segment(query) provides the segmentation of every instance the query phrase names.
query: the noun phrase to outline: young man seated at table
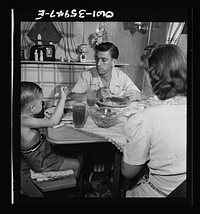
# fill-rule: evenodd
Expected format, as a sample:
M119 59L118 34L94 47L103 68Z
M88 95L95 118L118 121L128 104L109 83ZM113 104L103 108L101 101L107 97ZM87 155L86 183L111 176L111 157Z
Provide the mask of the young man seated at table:
M68 96L73 100L80 101L86 101L86 94L89 89L97 90L97 98L103 98L115 96L118 97L124 96L129 97L130 101L143 98L143 95L127 74L126 74L118 68L115 67L115 65L119 55L119 51L117 47L113 44L109 42L105 42L95 46L95 60L96 66L81 73L77 82L71 92ZM94 166L93 171L95 171L95 168L98 168L98 164L94 161L91 162L92 157L97 159L97 156L92 153L89 153L86 158L89 158L87 166L89 169L89 174ZM105 150L101 153L105 156ZM98 151L100 155L100 153L102 152Z
M118 58L119 52L118 48L113 44L109 42L105 42L95 46L95 60L96 66L81 73L77 82L72 90L72 92L68 95L71 99L85 101L86 99L86 93L90 88L97 91L97 98L103 98L115 96L119 97L124 96L129 97L130 100L140 99L144 96L133 82L129 77L129 76L119 69L114 67Z

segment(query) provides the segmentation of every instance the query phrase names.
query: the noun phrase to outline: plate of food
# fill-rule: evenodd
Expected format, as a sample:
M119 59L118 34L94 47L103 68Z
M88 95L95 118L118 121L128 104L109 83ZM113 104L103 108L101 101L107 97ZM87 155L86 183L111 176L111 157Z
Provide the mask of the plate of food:
M63 115L61 120L64 121L72 121L73 119L72 115L72 111L67 111L67 113L64 109ZM49 108L44 111L44 115L49 118L50 118L53 113L54 112L56 107L52 107L50 108Z
M131 103L128 97L109 97L107 98L99 99L97 103L101 106L105 106L113 108L122 108L126 107Z

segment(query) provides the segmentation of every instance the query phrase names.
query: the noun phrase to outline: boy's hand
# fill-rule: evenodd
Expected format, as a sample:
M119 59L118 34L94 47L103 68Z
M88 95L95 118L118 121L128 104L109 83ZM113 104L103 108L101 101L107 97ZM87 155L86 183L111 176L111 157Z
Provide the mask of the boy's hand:
M60 98L62 99L66 99L67 96L69 92L69 88L68 90L67 86L63 87L61 87Z

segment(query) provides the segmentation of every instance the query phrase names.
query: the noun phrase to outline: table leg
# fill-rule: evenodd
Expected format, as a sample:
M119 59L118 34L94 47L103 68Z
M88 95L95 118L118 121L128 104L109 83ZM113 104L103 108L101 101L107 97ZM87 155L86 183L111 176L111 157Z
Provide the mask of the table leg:
M117 198L118 196L119 198L120 186L120 181L121 165L121 160L122 154L118 149L114 148L115 149L114 154L114 167L113 178L112 193L113 197Z

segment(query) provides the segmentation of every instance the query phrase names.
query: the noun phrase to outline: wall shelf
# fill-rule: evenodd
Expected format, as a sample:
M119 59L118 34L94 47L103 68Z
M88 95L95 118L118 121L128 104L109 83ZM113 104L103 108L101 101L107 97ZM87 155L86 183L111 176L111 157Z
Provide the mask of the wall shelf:
M70 62L54 61L33 61L27 60L23 60L22 59L21 64L39 64L43 65L47 64L68 65L84 66L95 66L95 62L94 61L80 62ZM114 66L119 67L126 67L130 65L126 63L121 63L119 62Z

